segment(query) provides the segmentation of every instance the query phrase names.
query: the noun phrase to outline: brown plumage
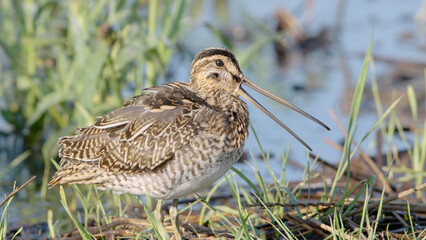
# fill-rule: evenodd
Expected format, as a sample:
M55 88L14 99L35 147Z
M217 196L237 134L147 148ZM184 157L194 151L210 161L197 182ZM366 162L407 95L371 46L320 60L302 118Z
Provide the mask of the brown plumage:
M324 124L297 108L251 83L242 73L235 57L230 51L222 48L210 48L202 51L194 57L189 83L175 82L146 89L143 95L134 97L122 107L107 114L89 127L77 129L78 135L61 137L58 143L61 147L59 153L61 168L55 173L50 186L67 183L75 184L97 184L100 189L111 189L116 193L148 194L159 199L176 199L210 185L226 173L232 165L241 156L248 133L249 116L246 104L239 96L245 97L285 128L307 147L305 143L283 124L253 99L241 88L242 83L312 119L327 128Z
M99 184L101 188L110 188L117 192L125 192L127 183L120 179L120 174L123 178L136 175L148 175L154 173L161 177L151 186L140 186L143 190L134 190L128 189L128 192L139 194L147 193L157 198L168 199L174 197L162 190L157 191L156 188L173 188L174 184L181 184L186 181L190 181L194 172L206 167L195 162L196 170L181 168L187 165L189 161L198 159L202 162L215 161L211 155L235 155L235 148L241 153L244 142L247 137L248 115L247 108L244 102L235 98L230 105L220 108L211 105L188 89L189 84L181 82L175 82L161 86L147 89L145 95L134 97L121 108L112 112L99 119L94 125L76 130L81 134L61 138L58 143L61 147L59 154L61 158L61 169L55 175L50 184L67 183ZM163 181L174 177L167 174L168 168L173 168L172 172L181 171L182 179L175 179L173 184ZM224 143L232 151L223 151L220 142ZM198 156L185 157L189 154Z

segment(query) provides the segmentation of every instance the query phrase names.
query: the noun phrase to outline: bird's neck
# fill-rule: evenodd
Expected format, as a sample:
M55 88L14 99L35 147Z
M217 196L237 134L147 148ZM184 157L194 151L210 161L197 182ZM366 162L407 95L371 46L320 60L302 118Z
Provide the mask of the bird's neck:
M196 95L202 99L213 108L214 108L228 115L229 114L235 115L236 112L239 115L244 115L244 118L248 118L248 109L246 103L240 99L239 95L235 93L231 93L225 90L216 88L215 86L204 85L196 84L203 81L198 81L194 78L191 78L190 88Z
M226 127L222 130L225 131L224 136L226 136L225 143L231 149L239 149L242 151L245 142L248 136L249 114L247 105L238 95L225 92L210 92L204 91L200 94L197 95L205 100L210 106L218 111L218 113L221 113L225 122Z
M239 97L238 95L234 94L227 93L226 91L216 90L212 90L208 92L204 91L199 93L196 93L203 99L211 106L215 108L224 112L231 111L237 111L246 110L244 109L239 109L241 104L245 104Z

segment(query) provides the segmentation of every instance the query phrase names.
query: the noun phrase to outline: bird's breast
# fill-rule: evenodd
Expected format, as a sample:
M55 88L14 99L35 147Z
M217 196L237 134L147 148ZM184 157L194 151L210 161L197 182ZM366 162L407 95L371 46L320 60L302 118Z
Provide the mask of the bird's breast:
M235 162L240 156L244 147L245 142L248 137L249 115L247 105L241 100L237 96L227 107L225 111L224 109L225 114L223 122L224 129L223 133L224 149L224 154L231 158Z

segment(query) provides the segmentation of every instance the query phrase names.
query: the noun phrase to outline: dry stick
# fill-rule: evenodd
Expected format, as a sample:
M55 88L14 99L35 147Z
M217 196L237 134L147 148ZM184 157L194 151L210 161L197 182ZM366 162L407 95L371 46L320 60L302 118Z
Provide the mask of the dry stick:
M212 236L219 235L222 237L225 237L232 238L232 236L229 232L220 230L216 230L214 231L211 229L207 227L198 225L199 224L191 223L183 223L183 226L188 230L195 234L203 234L208 236Z
M136 226L150 226L151 224L148 220L144 219L134 218L118 217L115 217L111 219L115 221L124 221L128 224L130 224Z
M138 234L137 233L137 232L130 231L125 229L120 229L116 230L109 230L105 232L100 233L95 235L95 237L100 237L104 236L107 240L111 239L112 240L116 239L120 239L123 237L133 237Z
M332 207L336 205L338 203L320 202L299 202L297 203L267 203L263 205L264 204L250 204L246 206L249 207L268 207L268 208L277 206L284 207L306 207L311 206L316 207L321 206Z
M102 231L103 232L108 230L109 229L123 224L127 222L126 221L118 220L120 221L115 221L109 224L106 224L99 227L100 226L87 227L85 230L93 235L97 234ZM56 239L59 239L74 240L81 239L81 235L80 234L77 230L73 230L70 234L72 236L64 238L63 237L59 238Z
M376 165L381 169L383 164L381 163L383 162L382 155L382 135L381 131L376 131L377 151L376 155L375 160Z
M342 152L343 148L340 144L326 137L324 137L324 142L328 144L330 146L337 151Z
M318 228L320 228L330 233L332 233L334 232L333 228L326 224L320 222L314 219L307 219L306 221L310 222L311 224ZM345 240L346 239L350 240L353 238L348 234L343 232Z
M338 203L320 202L301 202L297 203L268 203L264 205L259 203L260 204L250 204L246 206L252 208L257 207L264 208L265 206L269 208L274 207L317 207L321 206L326 208L335 206ZM382 207L383 210L396 211L407 211L406 203L388 203L388 205ZM410 203L410 208L412 212L421 213L426 213L426 204L422 203ZM357 201L353 208L362 208L364 205L364 201ZM370 200L370 203L376 203L381 202L378 200ZM346 200L345 204L346 206L350 203Z
M332 109L328 109L328 111L330 115L336 124L337 124L338 128L342 134L343 135L346 137L347 137L347 134L345 128L342 123L338 118L334 111Z
M16 189L15 187L16 185L16 180L14 184L14 189L10 194L6 196L4 200L0 203L0 207L1 207L11 198L21 190L27 185L31 182L37 177L35 176L34 176L31 178L20 187Z
M337 171L337 167L329 163L325 160L319 157L320 156L315 156L314 154L310 153L309 152L309 156L312 158L317 159L318 162L336 171ZM351 171L350 176L350 178L354 179L358 181L362 181L365 179L360 176L359 176ZM377 192L382 192L382 189L376 188L378 187L373 186L373 190ZM348 173L344 172L344 176L348 175L346 174ZM339 150L342 150L341 146L339 145L340 146ZM333 140L329 139L330 142L332 142L332 141ZM333 142L337 145L338 145L337 143Z
M410 234L412 237L413 233L408 234L406 233L393 233L391 232L389 233L391 237L394 237L394 239L411 239L406 237L408 236L407 235L409 236ZM424 232L420 235L416 237L418 238L411 238L412 239L424 239L425 236L426 238L426 233Z
M302 225L305 229L312 231L313 231L318 235L322 236L323 237L327 237L327 234L326 234L311 224L311 223L288 214L287 214L283 217L286 218L288 220L296 223L296 225L298 224Z
M367 240L367 238L363 233L361 229L359 229L359 225L352 221L351 219L344 216L343 215L343 220L345 220L345 221L354 231L358 231L358 235L360 235L363 240Z
M300 232L294 235L297 237L304 236L305 236L313 232L313 230L307 230L303 232L298 231ZM267 239L269 239L268 237Z
M223 194L216 196L212 196L209 201L211 202L224 199L232 199L233 197L233 195L231 194ZM197 198L189 198L187 199L179 200L179 204L182 204L191 203L199 199ZM166 209L170 207L171 206L171 202L167 203L166 202L163 206L163 209ZM242 197L245 195L241 194L240 193L240 197Z
M189 204L190 206L189 211L186 218L184 222L187 223L189 220L190 216L192 212L192 205L194 204L190 203Z
M394 211L407 211L407 204L404 200L403 202L390 202L386 205L383 205L382 208L383 210ZM426 213L426 203L410 203L410 208L411 212L420 213ZM363 207L364 203L364 200L358 200L354 206L354 208L356 208ZM380 202L380 200L370 200L370 203Z
M402 198L407 196L418 191L420 191L426 188L426 183L424 183L414 188L409 189L400 193L384 198L382 202L383 205L394 200ZM376 208L380 205L380 201L376 202L371 204L369 204L368 209L369 210ZM357 209L353 210L346 215L347 216L351 216L358 213L362 212L363 209L361 208L362 209Z
M101 226L97 226L87 227L85 230L93 235L99 234L101 232L105 232L109 229L122 225L129 224L138 227L145 225L145 220L141 219L123 218L115 218L113 222ZM69 234L72 236L65 238L68 240L81 239L81 236L77 230L73 230Z
M391 203L390 205L386 205L382 207L383 210L392 211L407 211L407 206L393 206ZM418 214L426 214L426 205L413 207L414 206L411 206L412 203L410 203L410 207L411 212L414 212Z
M407 229L410 229L410 227L400 215L399 217L399 214L394 211L391 212L394 217Z

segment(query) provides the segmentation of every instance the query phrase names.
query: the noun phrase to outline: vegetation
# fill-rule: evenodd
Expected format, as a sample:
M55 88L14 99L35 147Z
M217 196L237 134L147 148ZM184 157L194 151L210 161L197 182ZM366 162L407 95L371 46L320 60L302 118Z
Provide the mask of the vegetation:
M173 54L186 53L180 40L196 21L201 1L168 0L130 1L77 1L23 0L19 1L0 1L0 47L5 59L1 59L0 77L1 115L13 129L7 134L23 138L23 146L19 146L20 141L15 140L16 147L7 154L7 159L14 159L0 174L0 179L11 173L23 173L16 166L26 162L31 175L38 175L40 182L29 182L27 194L32 196L32 204L39 204L44 212L41 221L46 223L45 238L64 237L90 239L96 237L107 238L111 236L141 239L160 236L160 231L170 231L169 226L163 229L155 224L150 215L152 200L147 198L144 204L137 196L114 195L110 192L99 192L95 186L76 186L52 189L47 196L47 182L56 163L58 137L74 133L76 127L91 124L94 118L122 105L124 100L141 92L142 88L167 80L169 63ZM409 136L399 121L395 108L402 97L397 98L387 109L383 110L376 81L372 78L372 92L376 103L377 120L358 142L354 141L359 113L369 66L374 66L370 44L352 100L349 123L344 133L345 139L339 164L333 172L334 180L320 191L320 197L315 197L310 185L326 162L319 156L313 156L313 163L307 158L309 164L302 181L292 187L285 179L289 149L283 150L282 171L278 173L269 167L271 183L267 182L255 165L255 180L236 168L213 187L206 198L199 196L185 204L181 211L186 233L194 238L212 236L227 238L260 239L270 238L299 239L366 239L398 237L421 239L426 236L425 206L424 202L426 145L426 120L418 117L418 102L412 87L408 87L406 96L409 100L414 123ZM377 129L386 141L387 164L380 168L363 153L360 144ZM8 229L9 209L18 190L4 203L0 223L0 238L19 238L24 228ZM267 36L254 41L239 57L241 65L247 65L255 51L283 34L271 32ZM359 179L350 167L359 155L376 173L369 178ZM402 163L392 141L397 135L406 143L410 164ZM215 26L206 26L226 47L233 48L232 44ZM226 184L231 195L225 197L217 192ZM409 184L410 188L395 192L395 185ZM389 219L401 224L399 233ZM269 165L269 156L265 153L262 159ZM40 202L55 203L48 206ZM405 199L396 203L391 201Z

